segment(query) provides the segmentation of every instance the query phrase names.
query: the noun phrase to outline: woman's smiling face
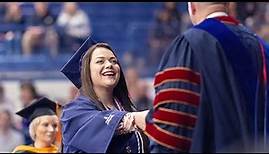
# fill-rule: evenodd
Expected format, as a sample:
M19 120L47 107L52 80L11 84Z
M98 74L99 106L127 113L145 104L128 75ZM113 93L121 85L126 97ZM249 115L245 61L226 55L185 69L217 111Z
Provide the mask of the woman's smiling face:
M53 115L54 116L48 115L44 115L46 116L40 116L40 122L37 126L35 132L36 130L36 136L35 140L39 140L41 142L46 143L47 146L50 146L55 141L57 130L58 132L58 120L57 116Z
M96 88L106 88L113 89L118 83L120 76L120 67L117 59L111 50L108 49L103 47L98 47L93 51L91 59L90 64L91 77L93 85Z

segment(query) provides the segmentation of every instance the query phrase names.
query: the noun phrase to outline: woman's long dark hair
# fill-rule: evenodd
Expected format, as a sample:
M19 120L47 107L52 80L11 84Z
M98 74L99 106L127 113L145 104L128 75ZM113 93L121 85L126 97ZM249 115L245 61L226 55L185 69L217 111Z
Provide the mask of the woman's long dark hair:
M83 55L81 70L81 80L82 84L81 91L82 95L88 97L94 101L95 102L96 102L97 107L103 110L105 109L102 103L102 102L99 101L97 96L93 88L93 85L90 73L90 62L92 59L92 54L95 49L100 47L105 48L111 50L114 55L116 56L116 55L112 48L106 43L97 43L89 48L84 56ZM129 95L125 79L122 69L122 68L118 62L120 69L120 77L118 83L114 89L113 92L113 96L120 101L121 104L126 111L135 111L135 107L132 103L129 97Z

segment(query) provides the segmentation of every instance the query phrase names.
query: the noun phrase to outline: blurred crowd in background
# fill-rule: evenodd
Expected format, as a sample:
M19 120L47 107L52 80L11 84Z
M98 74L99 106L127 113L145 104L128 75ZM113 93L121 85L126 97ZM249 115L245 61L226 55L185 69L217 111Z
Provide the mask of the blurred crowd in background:
M128 89L132 100L139 110L144 110L152 107L152 98L150 89L153 83L149 84L145 81L145 77L152 78L157 69L162 56L168 46L174 38L192 25L188 16L186 2L133 3L108 3L117 9L115 13L120 16L112 19L108 18L103 20L114 21L128 23L132 21L139 21L134 24L124 31L121 27L112 27L120 24L101 25L98 20L107 16L110 12L101 8L94 11L103 11L103 15L93 17L86 6L93 4L100 7L106 3L81 3L69 2L65 3L25 2L0 2L0 60L5 59L9 56L19 56L19 60L25 58L36 59L40 54L57 60L64 59L63 55L71 56L79 47L86 38L91 35L99 41L104 41L110 43L116 50L125 73ZM5 87L0 82L0 152L9 152L13 150L15 146L22 144L28 144L32 143L28 133L28 122L18 118L14 113L15 105L6 95ZM230 14L238 19L269 43L269 3L265 2L232 2L230 8ZM32 78L20 82L20 95L19 99L22 106L27 106L35 99L45 95L38 92ZM146 9L152 5L152 16L144 17L143 15L137 16L140 13L129 8L125 10L122 8L133 5L141 9L140 4ZM69 91L68 98L60 98L58 103L64 104L71 100L78 94L78 90L74 87L70 87ZM136 16L128 17L123 21L123 13L119 11L124 11ZM132 29L132 35L125 35L133 38L118 38L125 33L129 33ZM112 34L107 35L117 29L122 30ZM116 38L117 41L110 40L110 38ZM103 25L106 30L100 29ZM30 9L34 10L29 13ZM141 32L138 28L142 28ZM125 25L119 25L124 27Z

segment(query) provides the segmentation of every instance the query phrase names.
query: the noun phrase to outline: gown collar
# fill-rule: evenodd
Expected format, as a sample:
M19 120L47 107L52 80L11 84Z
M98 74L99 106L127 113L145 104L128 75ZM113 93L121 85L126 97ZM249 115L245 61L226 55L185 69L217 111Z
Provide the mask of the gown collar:
M234 18L228 15L227 13L223 12L215 12L210 14L205 18L209 19L207 18L214 18L222 22L235 25L238 25L240 22Z

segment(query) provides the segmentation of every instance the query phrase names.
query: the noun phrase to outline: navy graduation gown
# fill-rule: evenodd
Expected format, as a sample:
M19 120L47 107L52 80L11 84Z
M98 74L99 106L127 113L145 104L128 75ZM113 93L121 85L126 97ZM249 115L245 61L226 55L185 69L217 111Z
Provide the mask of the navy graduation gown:
M83 96L80 96L74 100L65 106L64 106L61 118L63 138L63 152L73 153L74 152L99 153L113 152L124 153L128 152L136 153L143 152L143 146L139 145L143 142L141 138L141 134L137 131L123 135L118 135L115 133L118 126L120 122L123 117L127 112L123 111L113 110L99 110L93 101Z
M197 27L193 27L173 41L163 57L159 68L159 72L155 75L155 79L154 83L156 95L153 108L147 116L146 134L151 138L151 152L210 152L245 151L262 151L266 132L266 110L265 91L263 75L263 69L261 49L258 39L244 27L228 21L230 24L226 24L228 28L237 38L242 44L237 52L231 53L238 55L229 57L221 41L209 32ZM206 25L208 29L215 29L222 35L222 29L213 24L207 24L211 18L200 24ZM228 51L233 52L236 47L231 43Z

